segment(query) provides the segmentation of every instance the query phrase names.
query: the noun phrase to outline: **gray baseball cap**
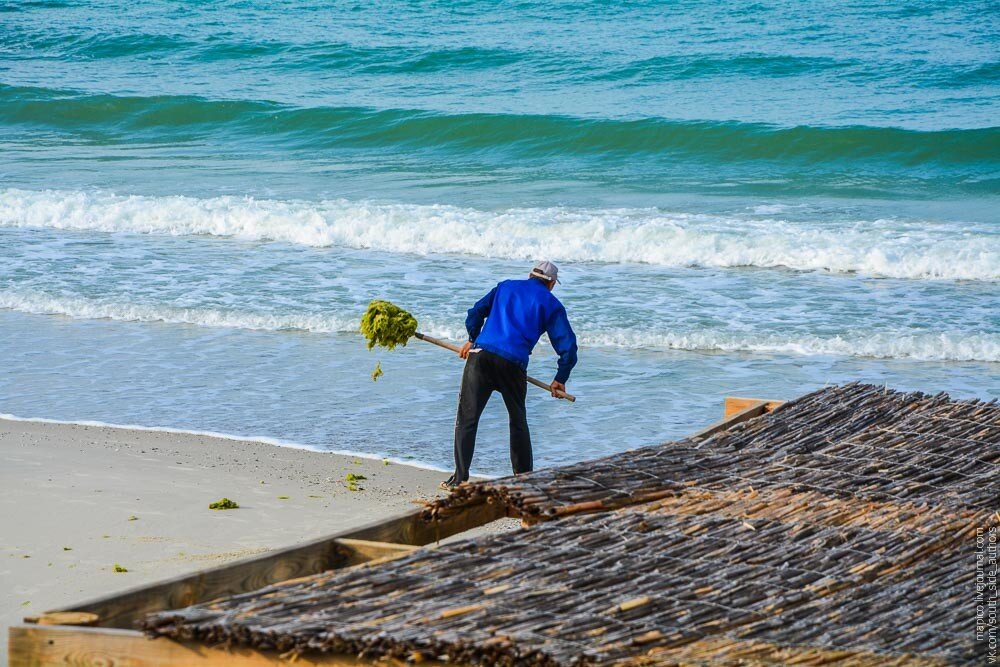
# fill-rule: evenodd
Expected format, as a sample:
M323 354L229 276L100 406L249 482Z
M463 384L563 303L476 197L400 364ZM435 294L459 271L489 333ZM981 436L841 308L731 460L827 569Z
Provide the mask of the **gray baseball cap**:
M555 282L560 283L558 276L558 267L553 263L547 260L543 260L536 263L531 271L531 275L540 277L550 282L554 280Z

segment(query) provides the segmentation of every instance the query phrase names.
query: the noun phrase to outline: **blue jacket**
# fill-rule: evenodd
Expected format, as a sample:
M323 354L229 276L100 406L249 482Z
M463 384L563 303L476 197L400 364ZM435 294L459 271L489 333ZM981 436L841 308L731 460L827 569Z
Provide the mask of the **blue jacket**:
M530 278L522 280L509 280L501 282L469 310L466 325L470 339L477 347L507 359L527 370L530 355L540 336L547 332L552 345L559 357L555 381L565 383L577 361L577 341L562 304L540 280Z

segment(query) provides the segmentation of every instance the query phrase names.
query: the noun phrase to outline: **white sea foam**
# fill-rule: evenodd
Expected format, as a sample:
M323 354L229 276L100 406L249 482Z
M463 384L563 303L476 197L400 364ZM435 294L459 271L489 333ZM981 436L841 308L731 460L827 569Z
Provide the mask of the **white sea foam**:
M751 207L750 210L754 213L760 215L772 215L782 213L788 210L789 206L782 204L764 204Z
M74 297L60 297L40 293L8 290L0 292L0 308L34 314L61 315L77 319L107 319L123 321L176 323L202 326L276 331L287 330L298 330L322 333L358 331L360 320L324 315L255 313L207 308L182 308L166 305L123 303Z
M591 332L581 336L581 343L596 346L704 351L846 356L927 361L975 361L1000 362L1000 333L950 333L932 334L888 333L858 334L829 337L809 335L795 335L742 333L738 334L725 331L705 331L670 334L647 334L630 331Z
M852 273L908 279L1000 280L1000 232L990 228L883 220L830 223L672 213L656 209L523 208L491 211L442 205L417 205L338 200L317 202L262 200L228 197L213 198L124 196L98 192L60 191L30 191L11 189L0 191L0 226L176 235L211 235L257 241L279 241L318 247L334 246L404 253L451 253L511 259L550 257L562 260L683 266L732 267L785 267L796 270Z
M578 322L580 346L633 349L711 351L894 358L933 361L975 361L1000 362L1000 333L948 333L932 334L897 332L822 337L806 334L736 333L722 329L667 333L625 329L588 329L585 322ZM269 331L298 330L319 333L358 333L358 317L303 314L267 314L206 308L179 308L167 305L133 304L81 298L52 296L36 292L7 290L0 292L0 308L41 315L59 315L80 319L107 319L123 321L158 322ZM421 321L421 329L430 335L455 340L464 339L465 331L430 321Z

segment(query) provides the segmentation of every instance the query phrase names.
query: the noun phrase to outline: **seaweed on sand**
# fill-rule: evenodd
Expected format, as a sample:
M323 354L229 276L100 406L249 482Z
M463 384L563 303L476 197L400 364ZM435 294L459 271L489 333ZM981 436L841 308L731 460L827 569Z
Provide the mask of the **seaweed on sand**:
M223 510L236 509L240 506L234 501L224 497L218 501L209 504L209 509L216 510Z

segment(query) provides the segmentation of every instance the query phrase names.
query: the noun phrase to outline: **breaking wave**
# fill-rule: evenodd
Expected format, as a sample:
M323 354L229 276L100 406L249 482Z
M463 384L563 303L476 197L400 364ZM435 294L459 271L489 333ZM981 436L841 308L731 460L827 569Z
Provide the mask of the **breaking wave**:
M62 315L77 319L105 319L136 322L160 322L201 326L275 331L294 330L327 333L358 331L360 316L354 319L333 317L326 315L251 313L242 311L205 308L185 308L166 305L140 304L47 295L40 292L12 291L0 291L0 308L41 315Z
M723 329L682 332L655 333L632 329L606 329L588 330L585 322L578 322L581 346L615 348L844 356L905 359L925 361L975 361L1000 362L1000 333L917 333L895 332L842 335L827 337L804 334L782 334L727 331ZM37 292L8 290L0 292L0 308L38 315L59 315L79 319L106 319L122 321L159 322L202 326L274 331L294 330L318 333L357 333L360 313L350 315L278 314L204 308L182 308L166 305L139 304L49 295ZM459 328L432 321L422 321L421 329L431 335L459 340L466 334Z
M703 351L845 356L923 361L975 361L1000 362L1000 334L980 333L971 334L963 333L916 334L895 332L841 335L830 337L760 333L733 333L722 331L706 331L686 333L649 334L626 331L586 334L580 342L596 346Z
M0 226L169 235L208 235L260 242L275 241L318 247L332 246L417 254L456 254L511 259L549 257L563 261L647 264L674 267L754 267L861 274L902 279L942 279L992 281L1000 279L1000 231L984 226L889 220L829 222L795 222L764 214L739 217L672 212L656 209L516 208L494 211L443 205L415 205L341 200L317 201L282 201L232 197L126 196L100 192L64 191L30 191L11 189L0 191Z

